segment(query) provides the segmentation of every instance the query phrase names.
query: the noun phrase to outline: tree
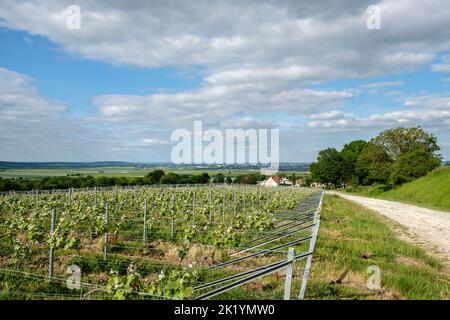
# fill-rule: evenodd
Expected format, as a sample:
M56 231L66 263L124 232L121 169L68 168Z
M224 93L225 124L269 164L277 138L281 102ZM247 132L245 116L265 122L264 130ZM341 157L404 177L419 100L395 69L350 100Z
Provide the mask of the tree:
M207 173L202 173L200 176L200 182L203 183L208 183L210 178L209 174Z
M160 183L161 178L165 175L165 171L161 170L158 169L148 173L145 178L146 178L149 184L156 184Z
M160 182L162 184L179 184L181 177L177 174L170 172L169 173L162 176Z
M232 179L229 175L226 179L226 183L229 184L233 183L232 182Z
M359 184L359 177L356 175L355 170L356 164L361 154L368 144L368 142L361 140L356 140L344 145L343 149L341 151L341 155L343 159L342 178L343 182L347 183L351 183L355 185Z
M310 169L313 179L318 181L322 183L331 184L336 186L341 184L342 172L342 168L343 160L341 155L336 149L332 148L326 148L328 149L321 150L318 155L317 162L310 165Z
M396 161L403 155L410 151L419 149L423 150L431 155L440 150L435 136L425 131L419 127L405 128L401 127L383 131L371 141L375 144L382 147L392 161Z
M362 152L357 161L355 167L355 174L358 178L359 184L367 185L375 183L379 183L386 184L390 175L391 171L392 161L387 153L384 148L379 145L370 142L367 146Z
M440 165L441 161L439 158L422 149L414 149L409 151L404 154L393 164L391 173L389 179L390 184L394 186L399 185L406 182L409 182L427 174L427 173Z
M234 183L243 184L257 184L257 181L261 181L265 179L265 176L262 175L258 173L252 173L250 174L245 174L239 175L235 178Z
M218 173L215 177L213 181L215 183L224 183L225 179L223 174L222 173Z
M440 156L435 153L440 149L437 143L436 137L419 127L407 128L400 127L383 131L378 136L371 140L367 147L362 151L355 168L355 172L358 177L360 183L365 184L379 183L397 185L416 178L427 173L440 163Z

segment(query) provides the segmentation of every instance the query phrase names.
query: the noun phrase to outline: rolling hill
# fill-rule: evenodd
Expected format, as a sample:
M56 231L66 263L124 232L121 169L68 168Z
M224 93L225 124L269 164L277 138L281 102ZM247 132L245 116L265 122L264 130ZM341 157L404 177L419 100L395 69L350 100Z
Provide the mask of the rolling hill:
M427 175L412 182L406 183L395 189L383 193L378 197L389 200L396 200L409 203L441 210L450 211L450 166L444 166L434 170Z

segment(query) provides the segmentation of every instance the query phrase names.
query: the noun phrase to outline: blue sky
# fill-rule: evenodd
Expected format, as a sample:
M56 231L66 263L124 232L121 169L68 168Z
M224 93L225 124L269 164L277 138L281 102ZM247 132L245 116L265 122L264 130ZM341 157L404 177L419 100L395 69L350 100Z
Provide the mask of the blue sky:
M226 1L187 2L132 1L127 5L114 1L78 1L81 15L80 29L68 29L66 20L72 17L66 10L74 1L17 1L5 0L0 8L0 160L21 161L87 161L116 160L149 162L170 160L171 132L178 128L192 129L194 120L201 120L208 128L280 128L280 161L314 161L318 150L330 146L337 148L354 139L370 139L382 130L399 126L421 126L438 137L444 159L450 159L450 6L447 1L435 1L427 6L420 0L379 2L381 30L369 30L366 25L368 17L366 10L372 1L349 1L344 5L328 0L312 4L286 0L278 3L260 1L241 3ZM405 12L419 12L423 14L404 19Z

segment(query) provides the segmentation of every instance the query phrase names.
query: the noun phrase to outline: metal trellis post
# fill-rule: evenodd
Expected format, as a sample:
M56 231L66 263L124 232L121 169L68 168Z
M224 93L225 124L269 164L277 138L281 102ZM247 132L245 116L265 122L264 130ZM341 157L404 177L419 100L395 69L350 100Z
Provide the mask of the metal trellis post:
M315 248L316 241L320 224L320 213L322 205L323 195L323 190L321 196L321 197L317 210L316 209L314 220L315 220L315 224L312 231L312 237L310 241L309 251L309 255L307 259L304 271L299 295L299 299L302 300L304 299L307 284L309 277L310 270L312 261L312 258Z
M104 235L104 260L107 260L108 252L108 222L109 208L108 203L106 203L105 214L105 224L107 229Z
M144 204L144 221L143 244L145 246L147 242L147 199L145 199Z
M209 190L209 203L210 207L209 214L209 223L211 223L212 219L212 192L213 191Z
M49 275L48 273L49 280L51 279L53 275L54 263L54 249L52 244L50 245L49 262ZM52 209L51 226L50 231L50 235L53 235L55 230L56 218L56 209Z
M288 250L288 256L287 260L293 262L287 266L286 271L285 289L284 296L284 300L290 300L291 294L292 281L293 275L294 261L295 253L294 248L290 247Z

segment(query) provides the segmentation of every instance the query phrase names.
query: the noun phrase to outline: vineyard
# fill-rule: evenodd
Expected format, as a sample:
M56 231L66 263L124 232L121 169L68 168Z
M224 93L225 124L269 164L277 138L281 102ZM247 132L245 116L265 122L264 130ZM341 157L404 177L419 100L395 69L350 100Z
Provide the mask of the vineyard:
M294 277L301 282L300 293L295 293L295 298L303 298L319 223L319 217L323 194L316 190L297 188L273 188L224 186L147 187L87 189L13 193L0 195L0 299L202 299L251 298L290 299ZM272 279L262 288L249 286L264 277ZM275 290L275 283L282 281L282 290Z

